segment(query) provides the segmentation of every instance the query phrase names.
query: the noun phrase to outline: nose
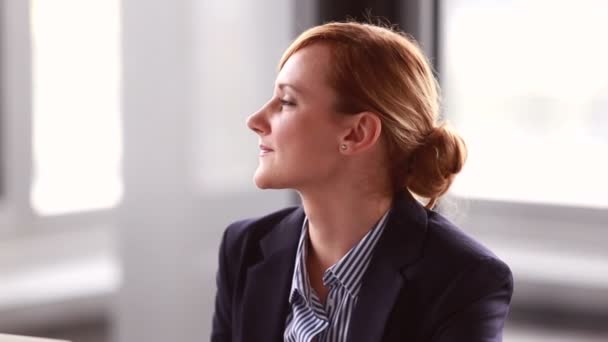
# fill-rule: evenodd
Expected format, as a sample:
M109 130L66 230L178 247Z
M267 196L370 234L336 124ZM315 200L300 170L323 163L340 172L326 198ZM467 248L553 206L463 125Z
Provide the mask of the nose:
M270 131L270 126L267 119L266 113L269 107L267 103L261 108L257 111L249 116L246 121L247 126L252 130L259 135L267 135Z

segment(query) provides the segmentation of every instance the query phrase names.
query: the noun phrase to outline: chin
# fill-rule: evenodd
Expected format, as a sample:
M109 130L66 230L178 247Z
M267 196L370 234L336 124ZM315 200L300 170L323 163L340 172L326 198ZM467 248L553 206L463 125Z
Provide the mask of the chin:
M272 176L264 174L258 171L255 175L254 174L253 180L256 186L260 189L276 189L280 188L276 183L276 177L274 180Z
M282 178L278 175L263 171L258 169L254 175L253 180L256 186L261 189L282 189L291 188L291 183L287 180Z
M254 177L254 184L258 187L256 188L263 189L273 189L273 187L267 182L259 180L258 179Z

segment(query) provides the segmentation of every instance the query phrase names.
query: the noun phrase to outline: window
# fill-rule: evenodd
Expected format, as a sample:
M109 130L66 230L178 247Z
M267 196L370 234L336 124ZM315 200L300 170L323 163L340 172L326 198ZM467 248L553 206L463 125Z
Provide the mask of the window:
M605 19L608 3L600 0L572 1L526 0L485 1L467 0L442 1L442 83L444 91L446 115L466 140L470 151L470 158L453 186L453 194L474 198L591 207L608 207L608 98L608 45L604 43L608 24Z
M31 205L39 215L52 215L114 207L122 196L122 183L120 166L122 149L120 111L120 20L118 0L57 0L53 1L31 0L32 68L32 99L33 103L32 134L32 172Z

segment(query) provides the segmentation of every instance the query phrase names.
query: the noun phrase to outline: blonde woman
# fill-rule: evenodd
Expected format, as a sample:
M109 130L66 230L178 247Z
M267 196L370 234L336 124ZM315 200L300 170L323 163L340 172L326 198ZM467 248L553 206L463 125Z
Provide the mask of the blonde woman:
M260 189L295 189L301 198L302 206L286 208L263 217L235 222L226 229L220 249L216 302L211 341L408 341L463 342L500 341L513 289L513 281L510 269L491 252L432 209L438 198L444 194L465 162L466 148L461 138L444 123L438 122L439 90L428 61L414 41L394 30L377 26L350 22L326 24L312 28L301 34L285 52L280 62L273 95L246 123L259 137L259 165L253 178ZM423 205L412 195L429 200Z

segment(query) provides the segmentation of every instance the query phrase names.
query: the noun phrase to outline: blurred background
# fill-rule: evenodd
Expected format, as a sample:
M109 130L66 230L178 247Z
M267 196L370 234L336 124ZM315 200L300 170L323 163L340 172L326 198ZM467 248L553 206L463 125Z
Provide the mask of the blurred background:
M208 341L212 314L218 242L225 226L236 219L258 215L298 202L290 191L258 191L250 180L257 163L257 137L245 127L245 118L270 98L278 60L290 41L309 26L350 17L362 19L366 13L384 17L417 38L432 61L444 92L444 116L463 134L471 152L468 163L439 209L509 263L516 279L512 310L505 329L505 341L608 341L608 43L608 1L598 0L406 0L399 1L241 0L0 0L0 332L63 338L79 342Z

